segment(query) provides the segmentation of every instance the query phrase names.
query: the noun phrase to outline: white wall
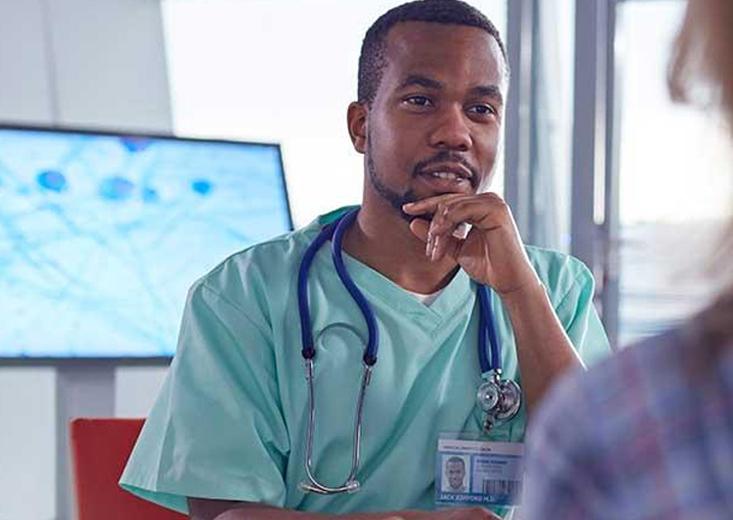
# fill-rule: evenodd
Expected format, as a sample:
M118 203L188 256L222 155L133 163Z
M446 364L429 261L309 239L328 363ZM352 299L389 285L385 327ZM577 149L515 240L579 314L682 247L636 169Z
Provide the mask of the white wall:
M50 369L11 369L5 368L0 370L0 449L0 520L46 520L54 518L56 506L56 488L55 469L56 465L55 414L55 382L54 371Z
M52 118L52 100L47 63L48 54L46 47L45 31L42 23L44 6L40 0L0 0L0 79L0 119L14 120L25 122L50 122Z
M59 103L59 121L65 124L89 126L99 125L122 129L147 129L169 132L172 127L162 25L159 3L155 0L49 0L49 15Z
M142 130L169 133L172 125L160 6L156 0L0 0L0 121ZM56 448L55 429L56 407L56 376L53 368L24 368L2 367L0 371L0 520L47 520L64 517L64 512L56 512ZM116 416L144 416L151 405L164 373L162 368L118 368L116 379Z

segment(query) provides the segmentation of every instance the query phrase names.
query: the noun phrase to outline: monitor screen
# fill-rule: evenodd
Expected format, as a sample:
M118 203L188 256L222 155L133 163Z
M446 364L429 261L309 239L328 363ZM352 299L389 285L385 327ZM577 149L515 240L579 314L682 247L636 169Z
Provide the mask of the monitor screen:
M63 130L53 130L0 126L0 358L164 358L174 354L179 323L188 288L192 283L230 255L260 241L282 234L292 228L279 145Z

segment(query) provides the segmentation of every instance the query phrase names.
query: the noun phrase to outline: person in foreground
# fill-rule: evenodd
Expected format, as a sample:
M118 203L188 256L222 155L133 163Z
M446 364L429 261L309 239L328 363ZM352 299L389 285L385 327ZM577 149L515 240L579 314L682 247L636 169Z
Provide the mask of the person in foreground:
M441 461L473 445L458 439L438 447L443 431L511 443L507 457L521 450L527 417L558 375L596 360L608 353L608 343L592 304L593 278L575 258L522 244L509 208L497 194L486 192L499 152L508 70L501 36L482 13L457 0L423 0L396 7L379 18L365 35L359 63L358 101L347 107L348 128L355 150L364 155L364 193L361 207L337 209L301 229L233 255L193 285L188 295L176 354L167 378L120 481L124 489L200 520L308 518L343 515L347 518L496 518L512 509L499 496L491 510L469 505L472 498L502 488L502 482L475 482L467 492L440 495ZM486 388L480 406L477 402L477 388ZM472 479L480 467L475 465L465 478Z
M528 520L552 518L594 520L599 519L650 520L728 520L733 518L733 286L728 286L709 307L690 319L685 325L626 350L585 373L572 375L560 383L537 414L529 435L528 506L522 517ZM670 69L671 94L678 99L695 92L713 93L733 129L733 3L729 0L690 0ZM733 275L730 255L733 251L733 225L719 251L725 275Z

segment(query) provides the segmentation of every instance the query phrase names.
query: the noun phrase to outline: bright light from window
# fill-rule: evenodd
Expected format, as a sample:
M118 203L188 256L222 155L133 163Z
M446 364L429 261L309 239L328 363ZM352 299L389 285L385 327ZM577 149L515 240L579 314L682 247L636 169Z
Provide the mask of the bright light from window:
M677 105L670 100L666 80L673 40L685 10L685 2L668 1L664 2L630 2L619 10L621 79L622 103L620 157L621 179L620 187L621 219L624 225L655 222L683 222L692 220L719 219L727 213L731 186L730 175L726 175L730 149L729 137L716 122L706 117L696 108Z
M684 13L685 1L637 1L620 3L617 48L621 95L619 156L621 257L620 341L622 345L672 326L704 304L718 287L714 281L703 277L710 234L727 216L731 197L730 156L730 140L720 125L695 108L676 105L670 101L666 79L673 41Z

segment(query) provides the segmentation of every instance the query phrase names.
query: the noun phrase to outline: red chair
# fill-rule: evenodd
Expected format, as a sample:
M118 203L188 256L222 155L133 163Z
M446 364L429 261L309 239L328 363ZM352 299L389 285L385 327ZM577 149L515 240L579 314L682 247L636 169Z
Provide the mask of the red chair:
M182 520L188 517L138 498L120 488L118 482L130 454L144 423L144 419L88 419L80 418L72 421L70 427L70 438L75 486L78 515L78 520Z

